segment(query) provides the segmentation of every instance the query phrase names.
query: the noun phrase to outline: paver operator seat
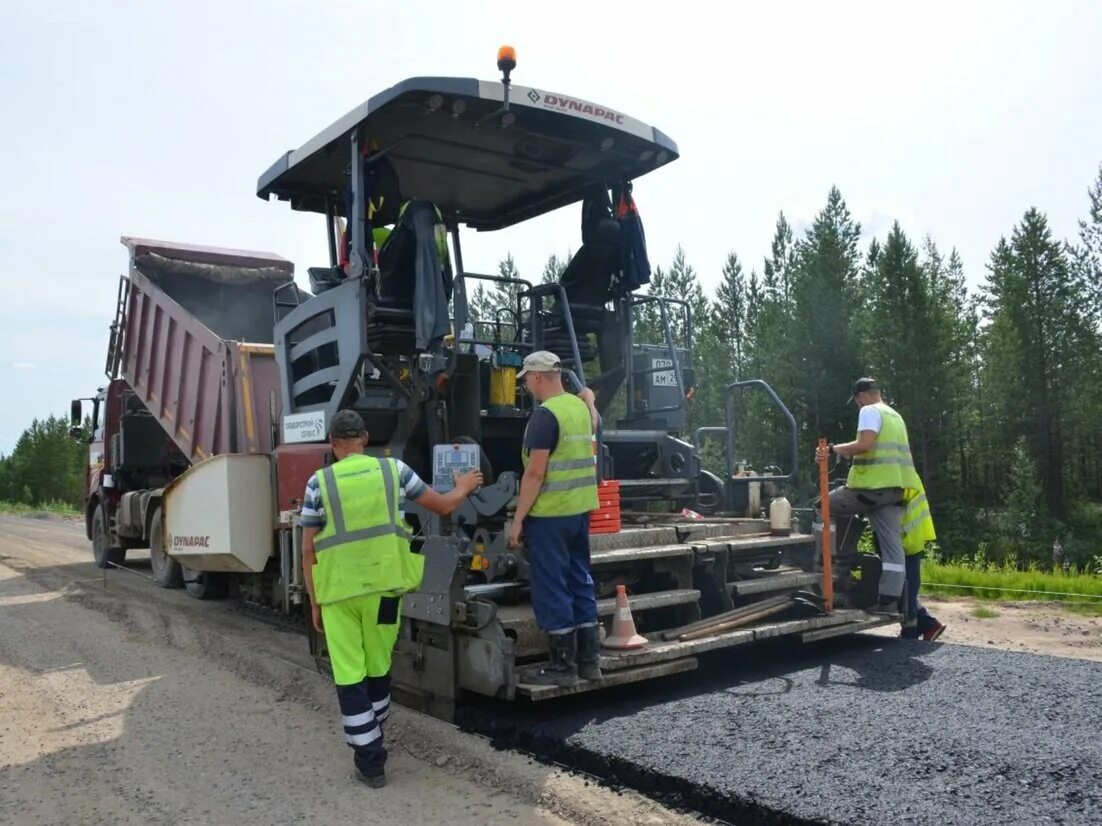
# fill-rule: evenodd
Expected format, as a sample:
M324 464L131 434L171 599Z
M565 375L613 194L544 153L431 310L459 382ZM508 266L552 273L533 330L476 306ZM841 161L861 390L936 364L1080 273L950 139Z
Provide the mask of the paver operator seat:
M438 326L432 315L447 317L447 305L451 298L453 277L443 217L435 205L424 201L403 199L398 179L392 164L385 158L364 168L364 183L368 204L367 212L375 266L367 275L368 282L366 315L368 344L373 352L386 355L399 355L428 348L437 335L417 342L417 312L431 316L423 320L422 332ZM349 273L350 233L345 231L341 240L340 265L329 268L310 268L309 273L314 295L338 286ZM351 183L346 186L346 209L352 214Z
M416 342L416 313L435 307L435 317L448 319L447 305L451 298L453 276L442 217L434 205L421 201L412 201L405 204L394 227L378 251L378 272L369 276L373 288L369 291L368 342L373 352L384 354L401 354L426 349L431 342Z

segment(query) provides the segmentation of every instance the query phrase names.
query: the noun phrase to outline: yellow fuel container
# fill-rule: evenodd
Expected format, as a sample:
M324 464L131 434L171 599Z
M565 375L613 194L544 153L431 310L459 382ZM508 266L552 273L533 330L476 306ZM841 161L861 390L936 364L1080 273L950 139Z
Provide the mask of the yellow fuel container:
M516 398L517 371L515 367L492 367L490 371L489 404L491 408L515 408Z

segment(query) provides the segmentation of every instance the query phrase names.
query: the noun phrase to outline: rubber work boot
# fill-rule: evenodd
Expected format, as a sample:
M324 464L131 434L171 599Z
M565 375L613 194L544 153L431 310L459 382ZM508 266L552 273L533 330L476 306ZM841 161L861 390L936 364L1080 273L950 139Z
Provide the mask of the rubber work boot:
M365 784L371 788L383 788L386 784L386 780L385 773L381 773L377 775L365 775L359 768L355 768L353 774L353 779Z
M599 627L595 625L579 627L576 632L577 638L577 670L579 678L589 681L599 680L603 677L599 664Z
M577 641L575 632L558 634L549 634L549 662L543 666L535 666L521 672L520 682L531 685L552 685L562 687L575 687L578 683L577 658Z
M895 615L900 613L900 597L895 597L885 596L881 594L877 602L870 606L863 609L868 613L872 614Z

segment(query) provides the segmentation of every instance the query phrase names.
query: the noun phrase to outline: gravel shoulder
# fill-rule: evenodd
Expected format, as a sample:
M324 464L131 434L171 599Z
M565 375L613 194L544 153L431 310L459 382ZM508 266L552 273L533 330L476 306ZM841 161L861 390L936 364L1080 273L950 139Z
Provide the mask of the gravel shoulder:
M302 636L273 629L222 604L197 603L179 591L165 591L130 573L95 569L80 527L59 520L0 518L0 820L22 824L61 823L175 824L332 822L467 823L686 823L695 821L633 793L617 794L586 780L513 753L495 751L486 740L403 708L396 708L387 729L389 785L383 790L370 790L351 780L351 753L343 743L331 684L312 669Z
M1102 662L1102 617L1078 615L1058 602L980 602L970 599L946 600L924 600L929 611L948 627L939 642L1080 659ZM869 632L887 636L898 634L898 628L889 626ZM985 616L992 611L997 616Z

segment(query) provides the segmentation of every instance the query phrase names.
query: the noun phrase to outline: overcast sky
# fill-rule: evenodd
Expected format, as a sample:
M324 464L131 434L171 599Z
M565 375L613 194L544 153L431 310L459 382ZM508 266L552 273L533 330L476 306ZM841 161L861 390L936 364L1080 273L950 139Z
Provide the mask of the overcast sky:
M654 264L666 264L680 242L709 290L730 250L759 271L780 209L802 230L837 184L867 235L882 237L896 218L915 241L930 233L943 249L959 248L972 284L980 283L990 250L1031 205L1048 212L1056 236L1071 239L1087 209L1086 192L1102 161L1101 51L1102 3L713 3L637 4L622 3L420 2L400 3L224 2L7 3L0 35L0 180L0 345L0 452L7 453L33 417L65 413L71 397L91 394L101 382L118 276L127 265L121 234L268 251L293 259L304 284L306 267L326 263L323 221L255 198L256 177L288 149L294 148L376 92L412 75L496 78L495 49L506 42L518 49L517 83L589 99L659 127L677 142L682 158L635 185ZM579 247L577 206L515 229L465 238L467 267L486 272L511 250L523 274L535 278L548 254Z

